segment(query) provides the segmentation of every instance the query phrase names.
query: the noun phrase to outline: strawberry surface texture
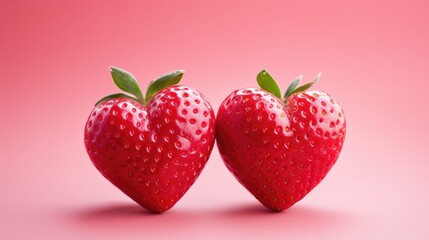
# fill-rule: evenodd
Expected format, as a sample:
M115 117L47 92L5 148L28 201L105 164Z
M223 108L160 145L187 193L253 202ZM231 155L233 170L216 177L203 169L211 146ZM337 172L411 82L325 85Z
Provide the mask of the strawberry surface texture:
M134 81L132 75L120 69L112 68L112 75L114 79L126 82L122 85L117 82L117 86L137 97L121 94L114 94L103 99L98 103L90 114L85 127L84 138L85 145L88 155L99 172L114 185L136 202L149 211L159 213L170 209L187 191L199 176L210 156L215 140L215 119L213 110L209 103L197 90L187 86L176 85L183 73L177 72L160 78L159 82L153 81L145 98L137 91L131 87ZM131 85L126 79L131 78Z
M224 100L219 109L216 122L216 135L217 143L222 159L227 167L241 184L265 206L273 211L281 211L290 207L309 193L314 187L320 183L332 167L338 158L344 142L346 130L346 124L343 110L337 102L329 95L323 92L306 90L315 82L296 88L301 77L294 81L282 100L280 96L278 86L269 74L264 70L258 76L258 82L263 89L249 88L234 91Z

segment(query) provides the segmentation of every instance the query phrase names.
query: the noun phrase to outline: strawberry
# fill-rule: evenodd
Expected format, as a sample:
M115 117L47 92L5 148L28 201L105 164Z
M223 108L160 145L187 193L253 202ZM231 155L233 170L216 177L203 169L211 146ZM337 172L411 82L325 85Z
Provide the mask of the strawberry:
M222 159L227 167L241 184L265 206L275 211L281 211L290 207L309 193L325 177L336 161L342 148L346 131L346 125L343 111L339 104L330 96L324 92L307 90L319 79L320 75L314 81L298 87L301 76L291 83L282 100L278 85L267 71L263 70L258 74L257 79L259 86L263 89L249 88L234 91L223 101L218 112L216 123L216 140Z
M190 87L176 85L183 75L183 71L176 71L151 82L144 97L134 77L130 73L111 66L111 74L116 85L124 91L133 95L119 93L108 96L100 100L90 114L85 127L84 140L87 153L95 166L103 176L141 206L152 212L160 213L170 209L188 190L200 174L210 156L215 141L215 117L211 106L199 92Z

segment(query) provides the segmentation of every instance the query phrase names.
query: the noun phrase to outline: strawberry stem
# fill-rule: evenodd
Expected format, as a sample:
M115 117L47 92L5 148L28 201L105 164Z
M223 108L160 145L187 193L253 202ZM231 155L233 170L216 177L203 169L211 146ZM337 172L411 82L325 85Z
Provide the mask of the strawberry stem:
M288 97L292 95L293 94L305 91L312 87L320 78L321 77L321 73L319 73L313 81L300 86L301 87L297 87L297 86L299 82L302 79L302 75L300 76L291 83L288 89L285 94L284 101L285 102L287 101Z
M276 97L280 99L281 99L281 92L279 87L277 83L272 76L268 72L265 68L257 75L257 80L258 84L261 88L262 89L272 94ZM298 87L299 84L303 77L302 75L298 76L294 81L293 80L286 91L282 100L286 103L287 99L293 94L305 91L312 87L320 78L321 77L321 73L319 73L315 79L311 82L305 84Z
M175 71L165 75L155 80L151 81L147 89L146 98L144 97L140 88L134 76L130 73L122 69L115 67L110 67L111 75L114 82L117 87L127 93L131 94L132 96L123 93L119 93L113 94L106 96L99 100L96 104L97 105L105 101L118 98L126 98L134 100L138 102L143 105L146 105L152 98L155 95L160 91L165 88L179 83L185 71L179 70Z

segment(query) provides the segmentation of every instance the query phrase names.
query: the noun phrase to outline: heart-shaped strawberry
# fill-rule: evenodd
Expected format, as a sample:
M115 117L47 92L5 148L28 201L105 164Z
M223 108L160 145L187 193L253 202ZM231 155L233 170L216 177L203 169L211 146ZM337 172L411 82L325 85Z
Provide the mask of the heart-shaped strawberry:
M173 72L151 82L144 98L134 77L126 71L112 67L111 72L114 82L119 88L135 96L120 93L107 96L98 102L90 115L86 124L84 136L86 149L93 163L103 176L135 201L145 208L153 212L162 212L171 208L186 192L198 177L207 162L214 144L215 135L214 131L215 123L215 117L211 106L199 92L190 87L176 85L183 75L182 71Z
M308 194L326 175L336 161L342 148L345 137L346 125L343 111L339 104L328 94L318 91L306 91L318 80L320 76L313 82L297 87L302 77L298 77L289 87L283 99L277 84L267 71L263 70L257 76L258 83L263 90L252 88L247 88L235 91L224 100L220 107L216 122L216 139L221 156L227 167L242 185L248 189L264 206L276 211L281 211L288 208Z

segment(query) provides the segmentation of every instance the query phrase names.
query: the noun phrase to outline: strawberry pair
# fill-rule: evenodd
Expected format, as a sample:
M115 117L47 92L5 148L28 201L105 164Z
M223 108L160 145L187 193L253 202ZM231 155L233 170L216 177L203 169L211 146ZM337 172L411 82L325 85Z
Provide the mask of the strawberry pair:
M338 158L345 138L346 125L343 111L337 102L326 93L308 90L317 80L298 87L301 76L293 81L282 98L278 85L268 72L264 70L257 75L257 82L261 88L247 88L234 91L223 102L218 110L217 119L209 102L196 90L191 87L178 85L183 75L183 71L175 71L151 82L144 96L134 77L126 71L112 67L111 74L116 85L127 94L119 93L106 96L98 102L88 118L85 128L84 139L87 152L93 163L103 176L140 205L152 212L163 212L171 208L188 190L200 174L209 158L216 139L221 156L226 166L242 185L248 189L264 206L275 211L285 210L308 194L326 175Z

